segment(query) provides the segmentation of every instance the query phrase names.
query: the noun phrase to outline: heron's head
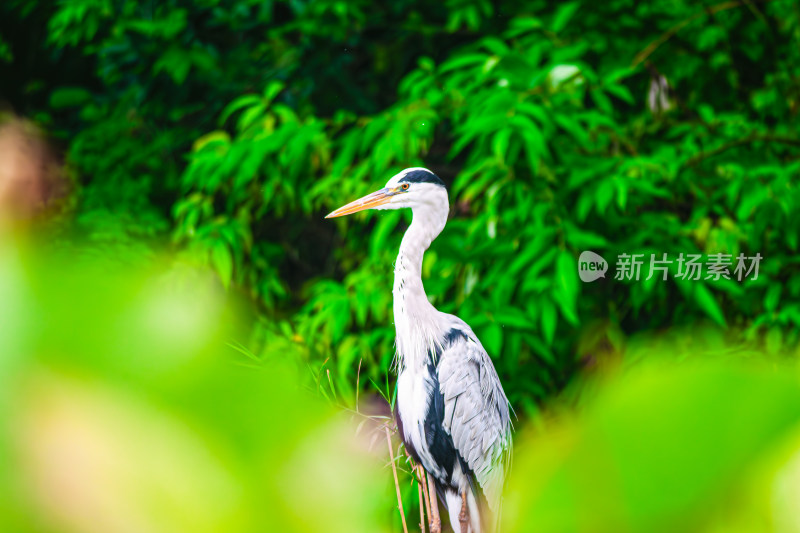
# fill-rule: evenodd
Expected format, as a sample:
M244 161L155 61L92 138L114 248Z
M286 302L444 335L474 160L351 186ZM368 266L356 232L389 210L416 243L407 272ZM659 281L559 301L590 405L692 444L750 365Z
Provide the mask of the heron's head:
M389 209L411 208L415 211L422 210L438 213L443 212L445 219L449 208L446 186L441 179L432 172L423 168L409 168L392 177L383 188L339 208L326 216L326 218L338 217L369 209L376 209L380 210Z

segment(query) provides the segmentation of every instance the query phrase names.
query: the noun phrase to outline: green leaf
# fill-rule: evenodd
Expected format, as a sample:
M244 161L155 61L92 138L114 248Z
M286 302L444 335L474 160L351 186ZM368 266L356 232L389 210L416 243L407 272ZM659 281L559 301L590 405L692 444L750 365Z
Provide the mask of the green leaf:
M605 179L598 186L595 193L595 200L597 212L601 215L605 213L607 207L611 200L615 188L614 183L615 180L609 179Z
M573 325L577 325L579 321L576 309L579 279L577 272L577 262L573 256L567 251L562 251L558 257L556 267L554 283L554 293L555 299L564 317Z
M711 318L718 324L724 327L727 325L722 311L712 293L706 286L697 281L693 292L695 300L700 308Z
M262 103L262 98L257 95L249 94L238 97L235 99L224 108L217 123L221 126L225 123L232 114L241 109L247 107Z
M516 308L509 306L505 306L497 309L493 314L496 321L504 326L510 326L522 329L528 329L533 326L526 313Z
M388 249L388 238L397 227L401 216L401 212L395 211L395 212L386 214L380 217L377 222L371 236L370 249L370 256L376 259L382 257L382 252Z
M473 54L467 54L459 55L445 62L440 66L439 71L440 74L470 66L484 63L489 56L486 54L471 53Z
M574 138L581 146L585 146L589 144L589 136L585 128L577 121L568 115L560 114L554 114L554 121Z
M50 107L56 109L60 109L79 106L91 99L91 93L87 90L80 87L62 87L53 91L50 96Z
M218 241L214 243L211 252L211 263L217 272L224 287L228 288L230 285L233 269L233 259L229 248L224 241Z
M240 132L243 132L249 128L260 119L264 116L268 105L262 101L259 102L245 110L238 119L237 128Z
M577 249L582 250L604 248L608 246L608 242L606 238L601 235L588 231L568 223L567 225L566 238L570 245Z
M500 324L496 322L489 322L483 329L483 333L481 337L481 342L486 348L490 356L497 357L501 355L503 340L503 333Z
M267 85L263 93L263 98L265 103L269 105L278 94L283 90L285 86L282 82L275 80L271 80Z
M776 311L783 287L781 284L775 283L770 285L765 296L764 303L765 308L771 312Z
M507 45L501 40L493 37L488 37L481 40L479 47L480 46L484 47L488 50L497 56L502 57L506 57L509 53L509 49Z
M205 146L229 146L231 139L227 132L219 130L215 130L197 139L193 144L193 152L200 152Z
M608 97L601 89L595 89L590 92L592 98L595 103L600 110L607 115L613 115L613 106L610 99Z
M163 70L167 72L172 78L176 85L182 85L188 75L192 65L190 54L186 52L183 48L177 45L173 45L156 61L153 67L153 74L157 74Z
M546 297L541 300L541 306L540 310L541 314L541 323L543 335L545 340L548 345L553 345L557 322L557 314L556 309L552 301L549 297Z
M622 85L607 85L604 87L607 92L628 103L633 105L635 102L634 98L628 88Z
M580 6L580 2L568 2L570 3L561 4L558 9L551 25L553 32L558 33L562 31L567 25Z
M501 161L505 161L505 156L508 149L511 133L511 129L502 129L493 135L492 145L493 151L496 157Z

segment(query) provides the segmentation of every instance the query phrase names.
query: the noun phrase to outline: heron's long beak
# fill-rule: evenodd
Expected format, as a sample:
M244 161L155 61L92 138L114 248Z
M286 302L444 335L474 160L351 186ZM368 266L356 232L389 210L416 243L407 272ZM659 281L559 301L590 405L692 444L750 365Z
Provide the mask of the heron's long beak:
M332 218L351 214L360 211L377 207L388 202L395 193L394 191L388 188L384 188L345 205L328 214L325 218Z

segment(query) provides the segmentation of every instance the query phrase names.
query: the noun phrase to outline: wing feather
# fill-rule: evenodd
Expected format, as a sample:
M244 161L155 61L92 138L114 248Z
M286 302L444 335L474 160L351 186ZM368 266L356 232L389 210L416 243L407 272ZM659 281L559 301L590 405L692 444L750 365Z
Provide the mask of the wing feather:
M445 431L450 434L456 449L472 471L485 496L491 510L497 513L511 450L511 426L507 399L490 358L470 330L464 332L442 351L437 368L441 392L444 399L445 416L443 422Z

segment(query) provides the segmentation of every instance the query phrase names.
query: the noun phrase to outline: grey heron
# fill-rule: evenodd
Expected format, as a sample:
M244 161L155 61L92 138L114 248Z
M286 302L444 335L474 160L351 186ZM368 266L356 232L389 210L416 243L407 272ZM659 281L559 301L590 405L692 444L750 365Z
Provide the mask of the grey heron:
M468 324L456 316L440 312L428 301L421 278L424 252L445 227L449 211L448 193L444 183L432 172L423 168L409 168L392 177L383 188L333 211L326 218L342 216L368 209L412 209L412 221L403 237L395 264L393 303L398 368L396 418L399 432L409 453L416 463L423 466L437 493L447 508L454 531L480 532L494 527L500 506L502 490L511 455L511 426L508 401L490 357Z

